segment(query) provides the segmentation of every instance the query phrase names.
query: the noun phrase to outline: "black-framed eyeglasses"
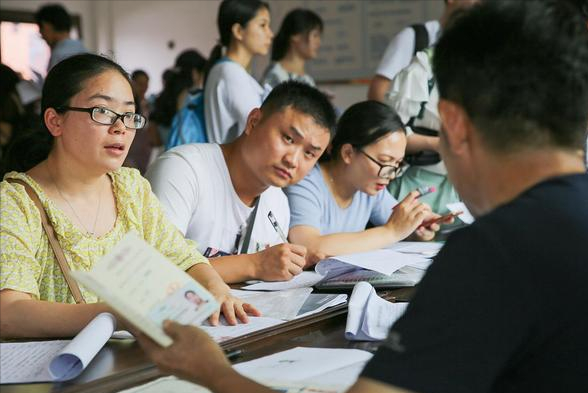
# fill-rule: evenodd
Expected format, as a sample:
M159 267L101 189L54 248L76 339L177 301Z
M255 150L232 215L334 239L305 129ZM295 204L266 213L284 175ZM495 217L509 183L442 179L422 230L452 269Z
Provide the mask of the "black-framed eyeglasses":
M358 149L359 151L369 159L380 167L378 174L379 177L387 179L398 177L406 164L403 160L396 166L383 164L368 154L364 150Z
M93 121L103 125L113 125L119 118L122 119L124 125L129 129L137 130L142 128L146 125L147 119L142 115L137 113L127 112L119 114L109 109L102 107L95 107L85 108L64 106L57 108L57 112L74 111L89 113Z

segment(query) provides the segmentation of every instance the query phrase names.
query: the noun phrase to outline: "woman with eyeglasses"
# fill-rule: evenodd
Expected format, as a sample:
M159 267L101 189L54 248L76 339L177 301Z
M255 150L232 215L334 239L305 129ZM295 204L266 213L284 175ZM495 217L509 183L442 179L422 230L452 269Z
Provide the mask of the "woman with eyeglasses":
M385 187L401 173L407 140L401 121L393 109L377 101L366 101L355 104L346 110L340 119L329 151L302 181L286 190L291 210L289 237L292 242L306 246L310 252L321 257L373 250L384 247L413 235L416 240L431 240L440 226L433 224L429 227L423 227L422 222L439 216L430 211L429 207L418 200L419 192L413 192L398 204ZM365 229L369 221L375 227Z
M166 218L147 181L134 169L121 167L136 134L145 126L146 119L136 112L129 75L117 64L101 56L85 54L68 58L52 68L44 83L41 106L44 130L53 137L48 155L24 172L9 172L0 185L1 216L0 221L0 311L2 318L0 337L67 337L76 334L97 314L110 309L92 293L80 287L83 300L76 304L42 226L40 212L27 192L29 186L37 194L71 270L88 270L130 230L134 230L171 261L207 288L221 302L223 314L230 323L247 320L246 311L256 313L255 309L230 296L229 289L192 242L184 239L180 233ZM211 316L211 323L218 323L218 314Z

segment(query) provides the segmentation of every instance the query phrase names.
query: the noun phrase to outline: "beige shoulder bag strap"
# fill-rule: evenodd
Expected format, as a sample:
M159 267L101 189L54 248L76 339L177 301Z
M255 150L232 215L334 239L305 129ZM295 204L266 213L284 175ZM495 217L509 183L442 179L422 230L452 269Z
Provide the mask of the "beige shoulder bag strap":
M8 182L13 183L17 183L23 185L27 193L38 209L40 213L42 225L58 262L63 275L76 303L85 303L79 287L77 283L70 274L70 270L62 249L57 238L54 230L49 220L46 212L35 190L28 184L22 180L14 179L7 179Z

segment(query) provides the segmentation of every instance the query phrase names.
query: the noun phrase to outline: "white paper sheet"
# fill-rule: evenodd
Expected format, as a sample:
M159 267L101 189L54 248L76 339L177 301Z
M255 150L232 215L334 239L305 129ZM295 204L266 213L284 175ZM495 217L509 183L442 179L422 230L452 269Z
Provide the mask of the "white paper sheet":
M374 288L369 284L365 282L359 282L354 288L349 303L348 315L345 336L348 340L367 341L378 341L386 338L391 327L406 310L408 303L393 303L385 300L378 296Z
M285 320L291 320L297 317L299 311L312 291L312 288L299 288L290 290L269 292L230 290L233 295L256 307L262 314L262 316L267 317Z
M247 377L281 392L286 393L336 393L343 392L355 382L366 362L373 356L370 352L354 349L341 349L307 348L298 347L268 356L235 365L235 370ZM165 377L141 386L119 392L120 393L207 393L210 391L197 385L171 377Z
M211 336L215 341L219 343L238 337L258 331L266 328L284 323L284 321L279 319L262 317L249 317L249 323L245 324L240 323L233 326L227 324L222 317L221 322L218 326L211 326L207 324L200 326L203 330Z
M472 224L475 220L474 216L471 213L463 202L455 202L457 203L453 203L447 204L447 208L453 213L458 213L459 211L464 212L457 217L462 221L467 224Z
M0 343L0 384L18 383L47 382L52 380L48 370L48 366L51 361L71 340L58 340L54 341L45 341L14 343Z
M39 341L16 343L1 343L1 350L0 384L60 381L69 380L78 377L113 334L115 325L115 317L108 313L101 313L92 320L73 340Z
M441 242L419 242L404 241L395 243L387 248L404 254L412 254L420 256L427 258L432 258L436 256L443 246L445 244Z
M308 271L304 271L299 274L289 281L265 282L260 282L242 287L245 290L274 291L285 290L308 287L311 287L321 281L323 277L315 272Z
M261 383L279 379L280 382L301 382L351 365L360 362L365 362L371 358L372 354L366 351L355 349L311 348L298 347L289 350L277 353L251 361L238 364L234 366L235 370L245 376Z

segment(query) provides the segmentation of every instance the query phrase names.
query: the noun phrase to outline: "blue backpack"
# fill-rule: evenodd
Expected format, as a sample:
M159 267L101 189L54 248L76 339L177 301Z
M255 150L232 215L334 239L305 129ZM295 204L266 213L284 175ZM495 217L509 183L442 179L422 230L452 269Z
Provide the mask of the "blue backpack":
M189 94L182 108L177 112L172 121L168 138L166 145L166 151L178 145L192 143L206 143L207 140L204 111L204 94L203 90L199 90L194 93Z

